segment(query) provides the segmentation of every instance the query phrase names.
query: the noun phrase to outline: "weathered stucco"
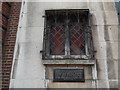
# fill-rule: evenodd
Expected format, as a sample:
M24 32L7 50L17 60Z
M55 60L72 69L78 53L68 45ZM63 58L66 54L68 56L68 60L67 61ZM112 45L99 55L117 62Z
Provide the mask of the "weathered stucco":
M13 66L11 74L11 78L10 87L13 88L48 88L46 87L53 88L103 88L116 87L118 82L117 75L118 70L117 66L118 58L118 27L118 21L115 7L114 2L108 2L110 3L104 2L76 2L72 3L68 2L58 2L60 3L54 2L27 2L23 3L21 12L19 25L15 49L13 62ZM68 65L43 65L42 56L39 51L42 50L43 40L44 22L44 18L42 18L42 17L47 9L89 9L90 11L90 21L92 32L93 38L94 48L97 52L95 54L95 60L94 65L84 65L84 62L80 64L79 62L77 65L69 65L70 64L72 63L67 63ZM68 83L66 82L62 83L58 82L54 83L52 81L53 68L84 68L85 72L85 83Z

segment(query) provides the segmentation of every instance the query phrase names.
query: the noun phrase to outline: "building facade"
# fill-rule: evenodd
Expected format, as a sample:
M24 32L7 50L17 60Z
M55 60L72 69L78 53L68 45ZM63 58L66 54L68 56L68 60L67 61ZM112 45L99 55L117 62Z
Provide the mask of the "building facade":
M115 2L89 2L91 1L83 2L59 2L61 1L55 2L28 2L27 0L23 0L21 4L21 10L19 16L19 22L16 30L17 34L15 34L15 44L13 57L11 60L12 64L12 68L8 71L11 72L10 77L10 82L9 87L12 88L118 88L118 38L119 24L118 13L119 9L116 9L116 5ZM3 52L5 50L3 47ZM15 24L11 23L12 25ZM119 8L119 3L118 6Z

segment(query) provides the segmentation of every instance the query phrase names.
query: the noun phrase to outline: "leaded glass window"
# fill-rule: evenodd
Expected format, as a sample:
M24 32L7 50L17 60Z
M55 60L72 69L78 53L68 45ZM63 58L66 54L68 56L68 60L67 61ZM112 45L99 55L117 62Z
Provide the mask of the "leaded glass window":
M93 53L92 36L91 30L89 24L89 10L85 9L86 10L70 9L68 10L46 10L45 13L45 24L44 37L43 54L43 59L89 59L93 57Z

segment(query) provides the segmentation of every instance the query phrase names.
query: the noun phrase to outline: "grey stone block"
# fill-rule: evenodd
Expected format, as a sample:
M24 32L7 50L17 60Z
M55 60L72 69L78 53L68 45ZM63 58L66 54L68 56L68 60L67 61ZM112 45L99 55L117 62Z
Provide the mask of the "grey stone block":
M95 54L95 58L98 59L106 59L107 55L106 50L106 42L94 42L94 48L97 52Z
M67 83L69 82L61 82L63 83L59 82L54 82L50 81L48 84L48 88L70 88L68 89L73 88L93 88L93 86L91 80L86 80L85 83L78 82L74 83L73 81L73 83L71 82Z
M98 60L97 61L97 70L98 80L102 80L103 79L107 80L108 77L106 76L108 75L107 70L107 61L104 59L100 59Z
M111 88L118 88L118 81L109 81L110 87Z
M103 11L102 2L95 2L93 1L92 3L92 1L88 3L89 5L90 10L93 11Z
M118 40L118 26L116 25L107 25L109 26L104 26L105 34L105 39L106 41L117 42Z
M102 26L105 25L104 20L104 12L102 11L90 11L91 17L90 16L90 21L91 25L97 25L100 26L98 25Z
M100 79L102 80L97 80L98 84L98 86L96 87L100 88L109 88L109 85L107 84L109 84L107 80L108 79ZM101 89L103 90L105 89Z
M118 26L118 40L120 43L120 23Z
M114 5L114 2L103 2L104 10L107 11L115 11L116 9Z
M118 79L118 72L117 69L118 71L118 67L117 63L118 65L117 61L113 60L109 60L111 59L107 60L108 66L108 78L111 79Z
M118 50L119 46L118 48L118 42L111 42L107 41L107 58L110 59L118 59Z
M95 25L92 25L91 28L92 32L93 42L105 42L105 38L104 37L106 36L104 30L105 32L104 27L104 26L97 25L99 26Z
M106 25L118 25L118 17L116 11L105 11L105 15L106 19L105 17Z

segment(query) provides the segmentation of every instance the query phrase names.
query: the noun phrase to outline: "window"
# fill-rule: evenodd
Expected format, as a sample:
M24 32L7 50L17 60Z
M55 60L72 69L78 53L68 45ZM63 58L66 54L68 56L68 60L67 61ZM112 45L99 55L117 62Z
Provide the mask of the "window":
M44 37L43 54L43 59L88 59L92 58L93 54L92 37L91 31L89 25L89 10L85 9L86 10L70 9L68 10L46 10L45 13L45 24Z

